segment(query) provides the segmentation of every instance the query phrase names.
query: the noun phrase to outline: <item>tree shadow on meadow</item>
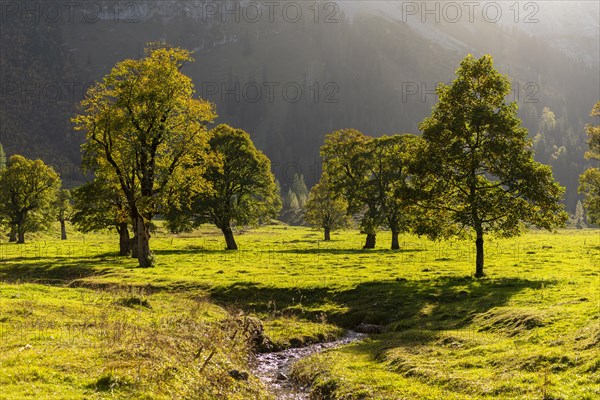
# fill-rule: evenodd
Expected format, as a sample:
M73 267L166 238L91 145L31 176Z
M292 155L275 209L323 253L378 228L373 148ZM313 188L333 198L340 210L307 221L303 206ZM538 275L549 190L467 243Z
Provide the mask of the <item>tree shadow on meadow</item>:
M296 316L307 320L318 321L326 320L352 330L361 323L389 325L395 330L418 329L458 329L469 324L475 315L506 304L512 296L526 289L539 289L543 286L553 285L557 282L514 278L484 279L475 279L469 276L460 277L441 277L424 280L405 280L364 282L351 289L341 290L322 288L283 288L265 287L252 283L236 283L226 287L212 288L211 297L219 303L241 308L247 311L264 315L268 314Z
M310 255L317 255L321 254L326 255L391 255L403 253L413 253L427 251L423 249L414 248L393 250L387 249L352 249L344 248L334 249L314 247L315 248L306 248L304 247L294 248L293 244L287 246L287 248L265 246L259 249L253 248L240 248L236 254L240 254L249 253L254 254L258 253L267 254ZM157 255L180 255L184 256L203 255L229 255L235 254L225 249L225 244L207 248L199 247L194 247L179 249L157 249L152 251Z
M318 248L280 249L274 250L275 253L284 254L309 255L327 254L338 255L365 255L378 254L391 255L403 253L412 253L425 251L425 249L400 249L396 250L384 249L346 249L348 248L337 249Z
M9 261L0 261L0 281L8 283L30 283L56 285L68 285L79 279L95 276L99 276L111 272L110 263L114 263L114 257L104 257L97 255L88 260L82 260L65 257L61 257L55 258L50 261L46 258L38 257L17 259L15 258Z

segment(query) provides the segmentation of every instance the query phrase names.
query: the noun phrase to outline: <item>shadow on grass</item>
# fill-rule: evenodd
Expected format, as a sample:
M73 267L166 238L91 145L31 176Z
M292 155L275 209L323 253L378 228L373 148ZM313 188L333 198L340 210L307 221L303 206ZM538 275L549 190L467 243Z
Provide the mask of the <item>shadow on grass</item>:
M434 278L417 280L388 280L364 282L354 287L345 289L321 287L311 288L268 287L253 283L241 282L210 288L208 282L187 282L179 286L174 282L167 290L182 291L197 289L208 290L214 300L229 308L239 308L262 315L288 315L318 322L324 319L347 328L353 328L361 323L384 324L396 330L421 329L433 330L440 329L457 329L469 324L474 315L505 304L514 295L523 290L540 288L543 283L546 287L554 282L514 278L486 279L474 279L468 276L442 276ZM0 280L8 282L24 282L60 285L77 285L79 279L104 275L114 271L113 267L117 257L100 256L85 260L69 258L39 259L26 259L16 263L0 262ZM351 254L362 253L362 250L334 250L328 250ZM157 254L170 254L172 250L158 250ZM203 250L189 249L184 251L196 253ZM379 250L380 253L390 253L390 250Z
M265 254L284 254L307 255L319 255L317 254L330 255L391 255L403 253L413 253L426 251L423 249L401 249L397 250L383 249L342 249L312 248L300 248L296 249L292 248L271 248L267 247L263 249L258 250L250 248L246 249L240 248L237 253L233 253L225 249L224 245L217 248L198 248L170 249L166 250L162 249L152 250L157 255L215 255L226 254L224 255L251 253L252 254L260 253Z
M80 260L74 261L69 258L57 258L48 263L47 257L44 261L28 258L26 262L6 264L0 263L0 280L9 283L31 283L57 285L67 285L78 279L103 275L111 271L106 265L114 261L114 258L100 258L94 257L94 260ZM14 258L10 261L17 261Z
M540 289L542 281L513 278L489 279L478 280L471 277L440 277L428 280L379 281L362 283L349 290L336 291L323 288L304 289L264 287L249 283L237 283L230 286L212 289L211 294L214 299L222 304L237 306L248 311L263 314L278 314L293 315L310 320L319 321L325 316L327 320L346 328L353 328L362 323L391 325L394 330L417 329L457 329L469 324L475 315L505 304L515 294L526 289ZM546 286L556 284L546 280L542 282Z
M314 248L312 249L289 249L273 250L274 253L285 254L308 254L312 255L319 254L348 255L358 255L381 254L388 254L390 255L402 253L412 253L426 251L423 249L401 249L397 250L383 249L324 249Z

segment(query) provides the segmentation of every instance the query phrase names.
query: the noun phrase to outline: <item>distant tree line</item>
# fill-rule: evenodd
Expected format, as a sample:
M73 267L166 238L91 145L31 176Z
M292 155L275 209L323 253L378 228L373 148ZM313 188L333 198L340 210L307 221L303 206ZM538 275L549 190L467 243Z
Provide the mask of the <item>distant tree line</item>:
M294 173L294 174L291 184L284 193L278 180L276 183L278 192L282 201L282 208L277 219L290 225L301 225L305 224L305 209L309 196L309 191L305 182L303 174Z

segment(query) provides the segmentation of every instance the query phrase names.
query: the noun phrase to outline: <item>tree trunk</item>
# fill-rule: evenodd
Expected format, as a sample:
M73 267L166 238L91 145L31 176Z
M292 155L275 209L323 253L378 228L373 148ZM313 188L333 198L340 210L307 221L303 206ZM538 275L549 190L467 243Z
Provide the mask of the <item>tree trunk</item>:
M132 229L134 237L130 239L129 245L129 248L131 253L131 257L137 259L139 251L138 242L137 223L137 219L133 217L133 227Z
M117 229L119 236L119 256L127 256L130 254L131 244L129 236L128 228L127 227L127 223L121 223Z
M224 235L226 243L226 250L237 250L238 248L236 243L234 237L231 227L227 225L222 228L221 229Z
M476 235L477 233L476 242L476 270L475 277L484 277L484 252L483 229L476 229Z
M24 233L25 235L25 230L23 225L19 224L18 226L17 224L17 236L18 234L17 243L20 244L24 244L25 242L25 238Z
M330 235L330 228L325 228L324 231L324 241L329 241L331 240Z
M16 242L17 240L17 225L15 224L11 224L11 227L9 235L9 242Z
M153 266L152 254L150 250L149 242L150 236L148 227L142 216L139 216L137 220L138 256L139 266L143 268L147 268Z
M396 231L392 231L392 237L391 248L392 250L396 250L400 249L398 238L399 234L400 233Z
M61 240L67 240L67 235L66 231L65 220L61 219L60 221L61 231Z
M376 244L376 234L374 233L368 233L366 239L365 246L364 244L363 249L374 249Z
M138 259L139 249L137 232L130 240L129 244L129 248L131 253L131 258Z

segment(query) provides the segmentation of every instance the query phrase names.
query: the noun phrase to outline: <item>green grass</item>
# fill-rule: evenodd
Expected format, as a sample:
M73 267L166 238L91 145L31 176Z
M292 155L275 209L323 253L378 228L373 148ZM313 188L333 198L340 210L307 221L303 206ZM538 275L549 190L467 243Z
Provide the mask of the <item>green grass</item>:
M486 278L474 280L474 247L471 242L455 241L436 243L410 236L401 237L401 251L386 250L391 236L385 232L378 235L378 250L361 250L363 236L352 230L333 234L333 242L322 242L320 232L280 225L245 231L237 236L240 252L226 252L220 232L208 227L191 234L174 236L159 232L150 240L159 264L151 269L136 268L136 260L116 257L117 235L99 234L89 235L73 234L65 243L40 234L28 245L0 244L0 384L4 398L259 398L267 396L257 379L237 381L228 375L232 369L248 371L247 356L251 346L242 315L255 315L263 321L264 331L277 349L332 339L363 322L386 325L386 332L362 342L307 358L294 367L293 378L312 385L313 398L356 399L468 399L472 398L537 399L591 399L600 396L600 236L598 230L546 232L535 231L516 239L486 238Z
M247 370L247 342L241 333L241 324L221 309L195 293L169 293L147 294L139 289L98 291L80 288L55 287L24 283L26 284L0 284L0 328L1 344L0 367L0 398L17 399L33 397L45 399L118 398L124 399L219 398L222 392L235 399L267 397L255 378L246 384L229 378L228 371L235 369Z

